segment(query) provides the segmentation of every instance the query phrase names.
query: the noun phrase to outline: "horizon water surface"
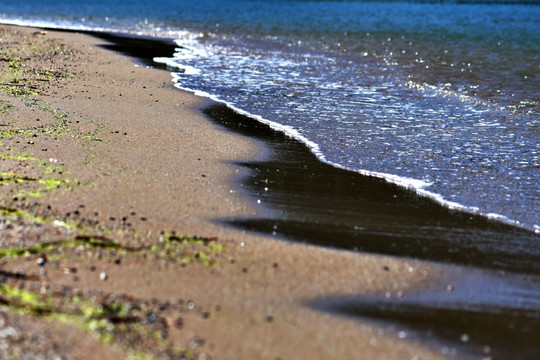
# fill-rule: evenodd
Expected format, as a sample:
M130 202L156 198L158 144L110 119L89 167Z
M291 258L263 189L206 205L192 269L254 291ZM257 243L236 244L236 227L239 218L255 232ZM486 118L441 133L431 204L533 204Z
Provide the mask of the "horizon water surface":
M179 50L169 58L155 59L171 67L177 87L210 97L282 130L306 143L320 159L335 166L386 179L433 198L449 206L481 214L540 232L540 124L540 7L537 1L314 1L286 0L278 1L234 0L223 2L214 0L154 1L88 1L81 3L58 0L45 2L31 1L3 1L0 7L0 22L61 28L124 32L176 39Z

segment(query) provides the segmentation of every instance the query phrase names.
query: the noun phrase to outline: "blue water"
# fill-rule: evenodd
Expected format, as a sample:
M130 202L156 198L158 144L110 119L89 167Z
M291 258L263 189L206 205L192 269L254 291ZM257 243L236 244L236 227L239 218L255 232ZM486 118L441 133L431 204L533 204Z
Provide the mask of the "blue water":
M293 0L271 1L238 0L130 1L3 1L0 6L0 21L14 23L137 33L176 39L180 49L169 58L156 60L170 64L177 86L226 102L233 107L270 123L307 143L323 161L373 176L381 176L455 207L510 221L540 232L540 33L540 3L536 1L305 1Z

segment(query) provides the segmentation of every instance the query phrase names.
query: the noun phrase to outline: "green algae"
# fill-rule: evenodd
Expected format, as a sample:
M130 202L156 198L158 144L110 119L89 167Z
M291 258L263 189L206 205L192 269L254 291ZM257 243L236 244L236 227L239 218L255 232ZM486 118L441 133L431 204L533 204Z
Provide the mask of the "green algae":
M13 192L13 196L20 197L28 196L38 198L43 197L47 194L53 193L60 190L62 186L71 184L75 181L68 179L46 178L35 178L11 172L0 172L0 186L7 183L20 184L35 184L35 188L28 189L26 188L16 187ZM69 190L70 186L66 186L65 190Z
M59 299L10 286L6 284L0 284L0 301L11 310L20 314L43 318L52 321L56 321L75 326L86 332L90 333L105 344L119 348L135 359L152 359L153 356L137 348L140 344L130 343L129 339L146 339L145 343L152 340L157 348L166 348L170 354L169 358L189 358L192 353L169 346L163 339L162 334L158 331L150 329L142 325L144 310L142 306L120 301L108 301L96 302L85 298L80 295L68 296Z
M43 297L33 292L13 287L6 284L0 284L0 302L12 309L21 314L43 317L52 313L53 309L48 305Z
M219 266L219 262L215 260L212 255L224 252L227 249L223 245L218 243L216 239L208 239L196 237L179 236L174 234L164 233L160 238L160 244L149 247L149 251L159 255L161 257L171 259L177 261L184 266L194 262L198 262L208 267L215 267Z
M38 254L43 255L48 255L61 249L62 251L66 249L97 249L95 248L104 249L110 249L128 251L132 249L122 247L113 241L100 236L95 236L79 235L71 240L63 241L51 242L39 244L29 248L0 248L0 259L7 257L12 258L33 256Z
M74 236L67 240L41 243L29 248L0 248L0 259L7 257L12 258L34 256L38 254L45 255L57 255L63 257L67 256L63 250L70 249L77 249L81 250L98 249L114 250L116 256L131 253L140 254L151 253L160 258L167 259L185 265L193 263L200 263L208 267L215 267L220 266L214 255L222 253L227 249L215 239L211 239L163 234L158 244L145 247L134 247L122 246L117 242L102 235L90 234L96 229L89 227L81 227L76 221L66 222L51 218L38 217L20 209L0 207L0 216L16 216L37 224L59 226L81 233Z
M14 107L14 105L13 105L7 100L0 99L0 114L4 114L8 112L8 111Z
M191 351L174 348L167 339L167 326L160 309L161 305L137 300L129 296L98 296L69 290L57 291L47 291L42 286L40 294L1 283L0 288L0 303L9 310L22 314L59 322L74 326L92 335L107 345L118 348L131 358L140 359L153 359L158 353L160 358L183 359L194 359L197 355ZM126 256L141 256L145 258L147 253L151 253L160 258L171 260L183 265L194 262L198 262L207 266L215 266L216 262L211 259L211 255L225 251L225 247L215 239L181 236L163 232L158 244L145 247L128 247L106 237L97 235L77 235L67 240L37 244L31 247L21 248L0 248L0 265L16 259L38 256L48 262L80 255L80 251L109 250L104 252L99 252L101 261L107 261L108 257L116 259ZM44 223L60 222L56 220L37 218L21 210L0 208L0 215L24 217ZM24 276L21 281L29 282L36 279ZM155 320L148 320L151 313Z
M35 167L35 164L41 174L36 177L32 177L14 172L0 172L0 186L8 184L13 184L14 189L11 189L11 196L18 197L28 197L41 198L47 195L61 191L66 192L74 189L81 185L74 179L68 178L62 167L54 164L53 162L37 158L27 154L22 153L17 155L7 154L0 154L0 159L16 161L20 162L19 167L25 167L31 164Z

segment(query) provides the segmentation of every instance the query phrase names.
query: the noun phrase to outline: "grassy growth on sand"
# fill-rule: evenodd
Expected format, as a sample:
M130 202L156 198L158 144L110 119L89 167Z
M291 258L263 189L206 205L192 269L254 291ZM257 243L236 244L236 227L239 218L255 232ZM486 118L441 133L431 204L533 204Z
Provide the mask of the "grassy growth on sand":
M73 325L91 334L105 343L119 348L132 358L139 359L151 359L157 357L167 359L194 359L196 354L173 347L168 339L168 333L171 327L182 327L182 321L175 320L175 316L183 310L170 303L158 303L139 300L127 295L103 294L99 292L91 293L65 288L54 291L43 287L37 276L13 275L11 279L0 284L0 303L12 311L25 315L38 317ZM100 261L107 261L133 258L146 259L146 255L150 254L183 266L197 262L206 266L216 266L217 261L211 257L226 250L217 240L192 237L180 237L173 234L163 234L159 243L149 247L133 248L122 246L116 242L104 237L95 236L76 236L70 240L40 244L27 248L18 248L0 249L0 265L6 265L11 261L21 258L34 257L41 266L46 267L46 263L81 255L86 251L101 250ZM25 289L40 287L41 291L37 292ZM9 281L18 282L18 286L8 285Z

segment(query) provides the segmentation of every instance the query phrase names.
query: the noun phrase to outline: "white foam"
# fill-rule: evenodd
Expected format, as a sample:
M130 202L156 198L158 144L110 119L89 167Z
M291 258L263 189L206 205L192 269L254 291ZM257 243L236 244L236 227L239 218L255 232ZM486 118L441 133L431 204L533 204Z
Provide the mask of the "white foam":
M21 19L16 18L14 19L4 18L6 19L0 19L0 24L31 27L64 30L86 31L99 32L105 32L143 36L176 39L186 31L175 29L170 29L166 30L159 28L152 28L141 30L128 29L123 27L106 27L94 25L85 25L80 23L68 21L51 21L43 20Z
M252 118L264 124L268 125L271 129L285 133L286 135L299 141L305 144L317 157L321 161L337 168L355 172L365 176L380 178L388 182L413 191L420 196L427 197L448 208L476 215L484 216L490 219L511 225L530 229L519 222L503 215L492 213L484 213L479 208L465 205L445 199L442 195L428 190L432 184L422 180L400 176L392 174L352 168L327 160L322 152L318 144L310 140L293 127L285 125L266 119L259 115L248 112L235 106L234 104L219 98L215 95L202 91L183 87L180 82L181 76L175 73L171 73L176 88L192 93L197 96L205 97L215 102L224 104L231 109L239 114ZM534 233L540 233L540 226L533 224Z

